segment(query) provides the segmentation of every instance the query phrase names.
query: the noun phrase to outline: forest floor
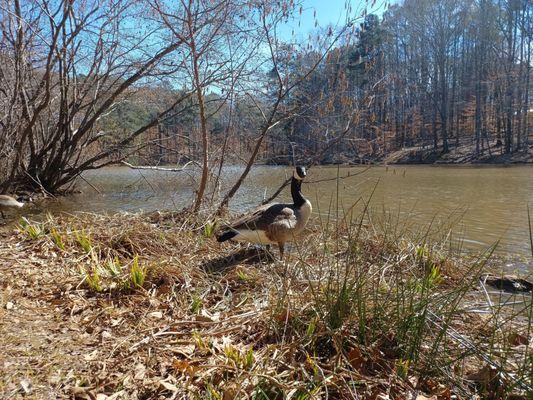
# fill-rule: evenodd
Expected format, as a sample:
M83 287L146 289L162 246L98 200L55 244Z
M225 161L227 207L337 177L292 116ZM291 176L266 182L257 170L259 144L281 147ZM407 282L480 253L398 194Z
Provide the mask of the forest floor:
M448 153L443 154L430 148L426 149L419 147L405 148L392 153L385 157L383 161L386 164L500 164L504 165L513 164L533 164L533 146L530 146L529 152L517 152L510 154L503 154L501 146L497 147L493 144L489 152L486 148L481 156L476 156L475 147L471 144L465 144L457 147L453 147Z
M428 238L379 229L352 217L322 225L316 221L283 262L256 247L217 243L213 237L214 225L183 214L153 214L102 215L84 214L56 216L40 222L26 221L0 229L0 399L54 399L58 398L95 399L396 399L506 398L526 399L531 386L532 294L503 295L478 280L485 270L487 256L458 258L449 253L445 244L429 244Z

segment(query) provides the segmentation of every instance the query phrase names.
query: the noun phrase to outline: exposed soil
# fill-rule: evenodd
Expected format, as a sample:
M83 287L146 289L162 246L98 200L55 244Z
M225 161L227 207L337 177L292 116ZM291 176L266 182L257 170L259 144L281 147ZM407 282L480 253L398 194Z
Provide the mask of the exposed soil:
M524 164L533 164L533 143L527 151L515 152L511 154L504 154L502 146L496 141L491 141L491 149L484 149L481 154L476 155L475 146L471 143L463 144L456 147L452 144L449 152L444 153L440 150L435 150L431 147L407 147L390 153L384 156L381 154L363 154L355 155L349 152L328 152L319 162L320 165L338 165L395 164L440 164L461 165L480 164L501 165ZM293 160L289 157L285 156L281 156L276 158L265 160L266 165L293 165Z
M452 148L448 153L444 153L430 149L424 149L417 147L403 149L395 152L387 156L383 161L386 164L493 164L497 165L522 164L533 164L533 146L530 146L529 152L518 152L511 154L503 154L501 146L492 146L491 151L485 150L483 154L476 157L475 148L470 144Z

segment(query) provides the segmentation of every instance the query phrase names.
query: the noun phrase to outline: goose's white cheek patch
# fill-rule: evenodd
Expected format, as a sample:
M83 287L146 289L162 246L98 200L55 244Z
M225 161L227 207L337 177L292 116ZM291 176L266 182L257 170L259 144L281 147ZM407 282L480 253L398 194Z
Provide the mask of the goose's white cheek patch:
M232 240L242 241L259 244L271 244L275 243L267 237L265 232L261 230L238 230L239 233Z

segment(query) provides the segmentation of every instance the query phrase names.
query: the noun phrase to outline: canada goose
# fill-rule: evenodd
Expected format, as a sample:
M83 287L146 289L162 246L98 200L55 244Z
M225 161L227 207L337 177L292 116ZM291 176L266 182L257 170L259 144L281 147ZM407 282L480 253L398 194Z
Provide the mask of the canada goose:
M271 244L278 244L281 258L283 258L285 243L293 240L305 227L308 221L312 211L312 204L301 194L301 184L306 175L306 171L304 167L297 166L294 172L291 183L291 191L293 204L267 204L233 222L228 228L216 238L220 242L231 240L270 245Z
M0 195L0 213L5 220L5 216L3 212L11 208L19 208L23 207L24 204L16 200L12 197L5 195Z

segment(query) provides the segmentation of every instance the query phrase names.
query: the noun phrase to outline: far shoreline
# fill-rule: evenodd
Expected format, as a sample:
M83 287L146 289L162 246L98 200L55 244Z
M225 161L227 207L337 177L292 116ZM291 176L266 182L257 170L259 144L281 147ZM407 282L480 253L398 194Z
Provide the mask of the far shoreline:
M353 167L420 167L424 166L433 167L446 167L451 168L455 167L459 168L496 167L514 167L533 166L533 161L499 162L495 161L487 162L467 162L463 163L445 162L388 162L381 160L375 160L361 163L357 162L348 162L330 163L314 164L308 168L315 167L329 168L342 167L346 168ZM179 164L170 164L152 165L144 164L134 166L137 168L132 168L119 163L114 163L103 167L84 172L96 171L100 169L113 168L133 169L140 168L153 169L153 171L168 172L175 172L170 169L179 167ZM260 161L254 164L254 167L292 167L292 163L272 163ZM227 163L224 167L240 167L244 168L246 164L237 164ZM306 164L302 160L301 164Z
M484 154L476 155L470 146L462 146L453 149L446 153L433 149L427 149L416 147L404 148L390 153L384 156L380 155L369 157L352 156L344 154L326 155L317 165L325 166L332 165L354 166L359 165L429 165L440 166L444 165L473 166L499 166L522 165L533 165L533 147L530 145L528 151L505 154L494 154L500 152L500 148L493 149L489 153L486 149ZM268 159L263 162L268 165L291 165L294 163L284 155L280 157Z

